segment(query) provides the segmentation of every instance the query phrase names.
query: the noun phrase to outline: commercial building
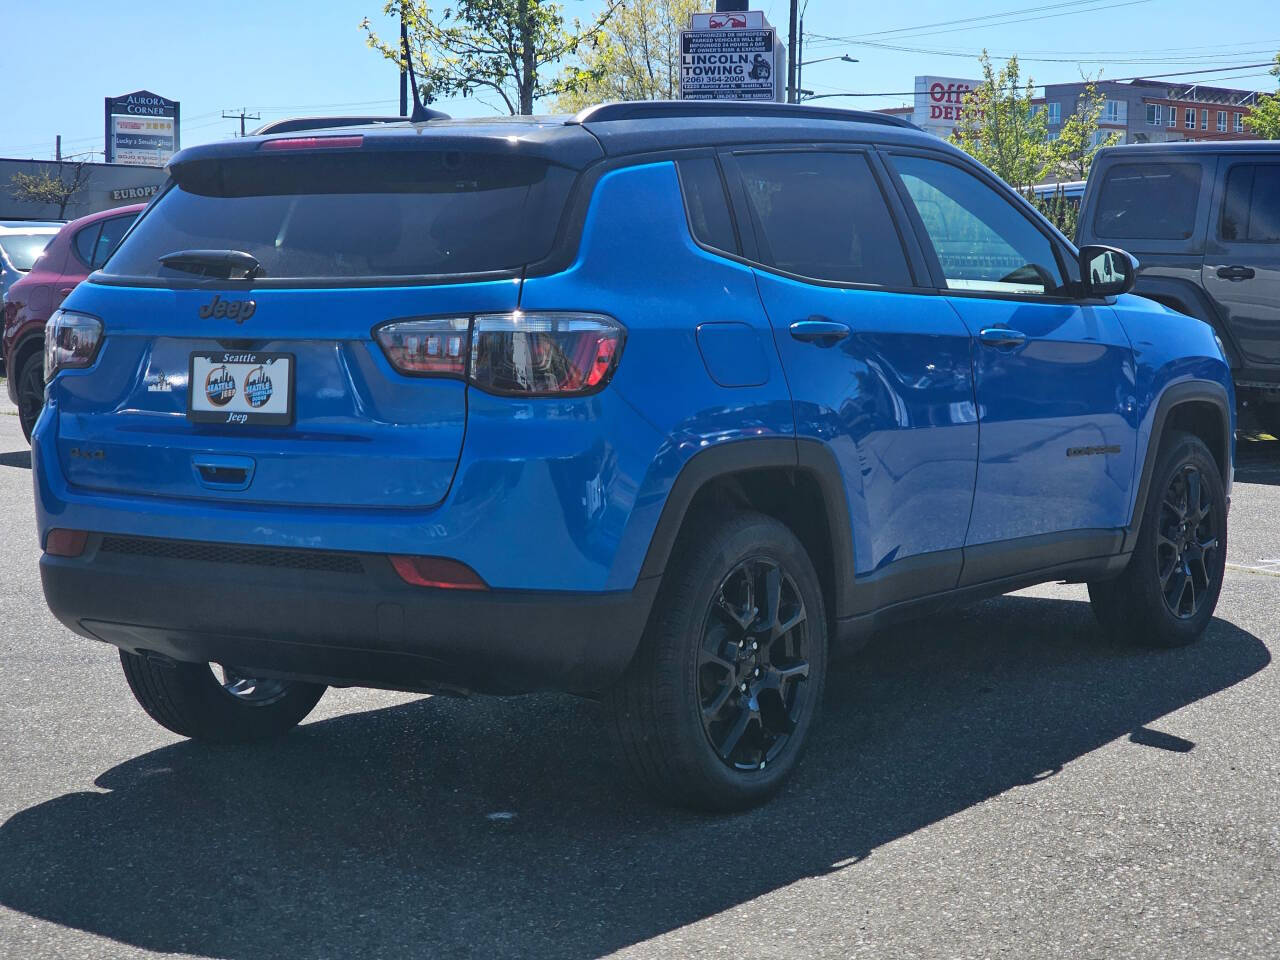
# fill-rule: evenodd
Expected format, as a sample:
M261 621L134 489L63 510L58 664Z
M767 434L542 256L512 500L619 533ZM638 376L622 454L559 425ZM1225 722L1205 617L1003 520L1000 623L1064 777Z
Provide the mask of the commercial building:
M1244 119L1257 101L1257 91L1142 79L1127 81L1098 81L1095 86L1106 97L1100 121L1099 140L1116 133L1120 143L1145 143L1178 140L1212 140L1257 139L1244 125ZM908 118L924 130L942 138L950 137L966 108L965 96L981 82L977 80L935 76L916 76L914 104L879 111ZM1049 135L1054 136L1078 106L1086 86L1084 82L1046 85L1043 96L1032 102L1048 112Z
M61 218L68 220L113 207L144 201L157 192L167 178L164 168L87 162L83 166L83 184L69 201ZM15 173L37 174L42 171L73 184L79 161L50 161L0 158L0 220L34 220L59 218L56 204L37 204L20 201L13 197L12 179Z

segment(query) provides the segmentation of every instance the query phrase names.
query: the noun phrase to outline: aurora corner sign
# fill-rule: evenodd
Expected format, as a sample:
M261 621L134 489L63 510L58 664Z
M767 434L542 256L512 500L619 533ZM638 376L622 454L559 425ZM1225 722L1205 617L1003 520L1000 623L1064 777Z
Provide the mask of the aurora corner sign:
M180 103L144 90L105 100L106 163L163 167L180 146L179 135Z

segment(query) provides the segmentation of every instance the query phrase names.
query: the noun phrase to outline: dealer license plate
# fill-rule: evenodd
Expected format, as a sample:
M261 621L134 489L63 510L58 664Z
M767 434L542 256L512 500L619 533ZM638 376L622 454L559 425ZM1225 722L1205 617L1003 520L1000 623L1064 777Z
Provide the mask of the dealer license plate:
M194 353L190 357L188 403L188 416L192 421L206 423L288 425L293 422L293 394L294 358L292 354L253 352L218 351Z

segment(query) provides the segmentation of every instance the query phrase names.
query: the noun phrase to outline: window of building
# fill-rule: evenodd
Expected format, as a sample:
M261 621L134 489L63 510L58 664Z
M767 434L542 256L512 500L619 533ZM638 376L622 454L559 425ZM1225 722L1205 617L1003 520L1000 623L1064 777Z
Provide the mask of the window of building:
M739 249L722 180L716 160L710 157L699 157L680 161L678 167L683 188L691 233L701 243L714 248L736 253Z
M1094 224L1095 233L1099 238L1184 240L1192 236L1200 190L1201 168L1197 163L1121 163L1107 170L1101 189Z
M1162 126L1164 122L1164 106L1160 104L1146 103L1146 121L1148 125L1157 126Z
M857 152L746 153L736 157L749 205L761 261L788 273L815 279L896 287L910 287L913 282L902 244L883 195L865 156Z
M962 168L942 161L914 156L896 156L892 160L916 208L936 254L949 289L1004 294L1055 294L1062 287L1062 275L1050 240L1004 196Z
M1244 113L1234 113L1234 126L1233 128L1235 133L1244 133Z
M1217 132L1225 132L1227 129L1227 111L1217 111L1216 120Z
M1057 125L1061 123L1061 103L1057 102L1050 102L1047 104L1048 114L1048 123L1051 125Z
M1195 108L1186 108L1184 120L1186 129L1191 130L1195 129Z
M1209 111L1203 108L1200 112L1200 128L1203 130L1207 130L1209 121L1208 122Z
M1170 104L1167 108L1167 125L1169 128L1173 128L1177 126L1177 108Z
M1102 116L1102 122L1111 123L1118 123L1123 122L1121 113L1122 101L1110 100L1106 100Z
M1230 169L1227 180L1226 194L1220 231L1224 240L1273 243L1280 240L1280 164L1239 164Z

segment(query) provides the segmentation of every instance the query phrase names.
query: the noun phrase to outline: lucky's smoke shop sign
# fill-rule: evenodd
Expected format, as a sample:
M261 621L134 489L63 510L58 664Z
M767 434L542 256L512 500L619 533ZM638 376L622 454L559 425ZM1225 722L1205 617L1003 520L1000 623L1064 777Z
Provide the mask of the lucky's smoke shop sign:
M179 130L180 104L144 90L117 97L105 97L106 161L112 163L162 167L179 148Z
M778 78L775 29L771 28L752 29L734 26L729 28L681 31L680 99L719 99L769 101L778 99Z

